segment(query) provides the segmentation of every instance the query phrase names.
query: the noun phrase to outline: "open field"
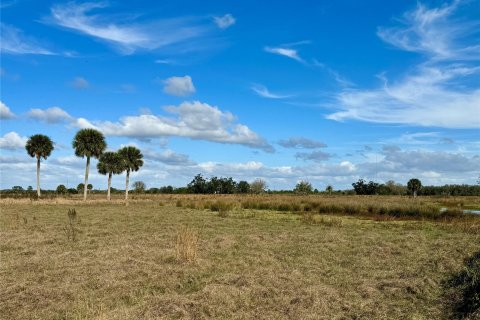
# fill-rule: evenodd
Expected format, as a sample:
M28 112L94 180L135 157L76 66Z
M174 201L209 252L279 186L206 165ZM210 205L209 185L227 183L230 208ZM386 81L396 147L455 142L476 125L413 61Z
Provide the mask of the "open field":
M0 280L0 314L6 319L230 319L449 319L448 299L444 286L446 280L461 269L464 259L480 249L479 219L444 219L440 221L385 218L371 219L361 215L323 214L246 208L239 197L156 196L149 200L137 195L126 208L119 199L109 203L97 200L84 203L75 200L55 199L47 201L1 199L0 228L1 251ZM478 208L478 198L453 199L418 199L421 206L445 206ZM308 197L272 198L250 196L247 201L284 203L292 199L303 205ZM187 241L195 255L188 262L179 252L179 239ZM410 199L384 198L383 206L396 206ZM75 241L73 241L67 211L76 208L77 218L72 222ZM347 201L360 201L365 209L378 198L351 198ZM214 212L206 208L219 203L228 205ZM326 197L318 200L327 203L340 200Z

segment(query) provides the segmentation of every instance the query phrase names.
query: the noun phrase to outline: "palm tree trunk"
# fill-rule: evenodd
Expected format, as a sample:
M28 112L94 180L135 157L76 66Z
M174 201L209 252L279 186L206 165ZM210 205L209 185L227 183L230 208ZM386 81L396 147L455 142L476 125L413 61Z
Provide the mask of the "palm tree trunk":
M128 205L128 198L129 182L129 175L130 171L131 170L127 169L126 178L126 182L125 197L125 201L127 207Z
M110 191L111 187L111 182L112 174L110 171L108 178L108 185L107 196L107 200L111 201L109 200L111 200L111 195Z
M37 155L37 196L39 197L41 196L40 185L40 157L41 156Z
M86 201L87 199L87 191L89 170L90 162L90 158L88 155L87 158L86 169L85 174L84 191L84 199L82 200Z

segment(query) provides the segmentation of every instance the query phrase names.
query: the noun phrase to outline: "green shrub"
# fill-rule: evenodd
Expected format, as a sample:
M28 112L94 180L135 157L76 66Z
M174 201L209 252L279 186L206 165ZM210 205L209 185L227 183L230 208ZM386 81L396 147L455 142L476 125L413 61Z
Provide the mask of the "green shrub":
M458 319L476 319L480 318L480 250L471 256L465 259L463 269L458 273L453 275L446 284L447 288L453 291L451 295L448 298L451 304L453 316Z

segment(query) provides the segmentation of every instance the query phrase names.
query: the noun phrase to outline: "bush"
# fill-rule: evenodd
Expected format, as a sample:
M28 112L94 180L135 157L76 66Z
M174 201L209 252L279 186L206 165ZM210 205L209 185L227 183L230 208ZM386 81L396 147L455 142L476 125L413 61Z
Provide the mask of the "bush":
M468 318L475 319L480 318L480 250L465 260L463 270L451 277L447 283L447 288L453 291L451 295L448 299L451 303L452 311L455 318L460 319Z

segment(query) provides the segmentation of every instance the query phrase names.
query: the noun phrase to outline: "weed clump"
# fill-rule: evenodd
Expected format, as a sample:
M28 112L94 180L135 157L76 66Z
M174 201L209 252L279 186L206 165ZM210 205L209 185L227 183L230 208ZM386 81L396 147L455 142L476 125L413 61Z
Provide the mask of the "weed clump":
M182 262L191 263L195 263L197 259L198 244L199 238L197 233L188 226L184 226L177 232L176 243L176 257L178 261Z
M75 209L69 209L67 213L68 220L64 227L64 232L68 240L73 242L77 240L77 236L78 230L76 226L78 221L77 218L77 214Z

